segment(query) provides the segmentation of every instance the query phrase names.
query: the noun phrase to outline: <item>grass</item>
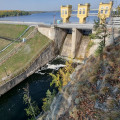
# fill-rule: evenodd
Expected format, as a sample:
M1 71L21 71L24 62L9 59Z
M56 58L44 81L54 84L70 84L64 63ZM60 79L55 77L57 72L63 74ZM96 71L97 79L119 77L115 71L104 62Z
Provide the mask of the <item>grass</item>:
M34 29L36 27L31 27L22 37L22 38L26 38Z
M21 43L17 42L16 42L14 43L10 46L4 51L0 53L0 58L1 58L14 48Z
M2 58L4 56L10 51L14 48L21 44L22 43L15 41L17 42L15 42L4 51L1 53L0 54L0 58ZM3 39L0 39L0 44L1 42L0 46L0 50L4 48L4 47L10 43L11 42ZM27 36L33 31L34 27L31 27L24 35L22 38L26 37Z
M50 41L48 38L37 32L35 36L33 37L35 38L32 38L26 41L26 43L23 43L23 44L20 50L14 55L6 61L1 65L0 66L0 81L1 79L0 83L2 84L3 83L2 78L6 77L6 74L4 68L6 68L6 70L9 75L13 75L15 72L20 70L26 68L27 65L28 67L28 65L33 59L37 57L37 56L40 52Z
M17 38L26 30L28 26L26 25L16 25L4 24L0 24L0 36L5 37L11 38L12 39L16 39Z
M10 43L12 42L4 39L1 39L0 37L0 50L1 50Z

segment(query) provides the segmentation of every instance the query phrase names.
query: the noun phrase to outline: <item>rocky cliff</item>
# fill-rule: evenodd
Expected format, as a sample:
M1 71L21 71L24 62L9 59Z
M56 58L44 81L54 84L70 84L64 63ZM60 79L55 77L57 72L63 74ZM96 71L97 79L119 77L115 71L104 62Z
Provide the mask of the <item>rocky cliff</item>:
M68 84L68 85L64 87L62 91L58 93L58 94L54 99L51 105L50 109L51 110L47 112L40 118L38 119L43 120L120 120L120 43L119 45L120 40L118 40L116 45L112 45L105 48L103 52L99 57L91 56L89 58L85 63L78 66L77 67L72 75L70 76L71 80Z

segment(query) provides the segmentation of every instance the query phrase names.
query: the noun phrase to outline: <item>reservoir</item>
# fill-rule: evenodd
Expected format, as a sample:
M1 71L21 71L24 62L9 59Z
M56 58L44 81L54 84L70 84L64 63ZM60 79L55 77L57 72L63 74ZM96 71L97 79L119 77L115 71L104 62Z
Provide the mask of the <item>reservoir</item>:
M47 12L43 13L37 13L25 16L21 16L9 17L0 18L0 21L15 21L30 22L39 22L47 24L52 24L55 18L55 20L61 20L60 13L61 12ZM97 16L90 16L86 19L87 23L92 23L95 21L93 20L97 20ZM70 18L70 22L78 23L79 22L79 18L78 20L77 16L72 17ZM77 12L76 12L71 13L77 15ZM94 13L97 13L97 11L94 11ZM93 12L92 10L91 13Z

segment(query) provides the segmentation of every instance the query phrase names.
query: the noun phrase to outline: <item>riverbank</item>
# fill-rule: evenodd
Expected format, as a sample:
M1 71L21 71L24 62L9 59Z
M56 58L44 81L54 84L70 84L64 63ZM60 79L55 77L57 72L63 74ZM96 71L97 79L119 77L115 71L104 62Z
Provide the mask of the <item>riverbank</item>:
M0 10L0 18L12 16L17 16L30 15L30 12L26 11L14 10Z

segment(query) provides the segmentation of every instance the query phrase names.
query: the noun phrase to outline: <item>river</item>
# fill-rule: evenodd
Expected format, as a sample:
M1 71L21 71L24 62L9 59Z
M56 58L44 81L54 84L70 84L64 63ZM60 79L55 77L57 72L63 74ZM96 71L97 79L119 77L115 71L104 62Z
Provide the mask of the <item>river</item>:
M0 120L26 120L29 118L26 115L25 110L26 106L23 101L23 98L24 92L23 88L25 88L27 83L29 84L29 87L30 95L33 101L35 101L38 105L41 111L42 101L42 100L45 96L48 89L52 90L52 88L50 88L50 83L52 80L51 76L48 74L52 72L53 73L57 72L57 70L60 66L64 66L61 64L64 64L64 60L63 60L59 58L53 61L47 66L46 66L39 70L35 73L26 79L21 83L8 92L2 96L0 98ZM56 67L56 70L55 68Z
M52 24L54 20L55 17L55 20L60 20L61 19L60 14L60 12L47 12L45 13L37 13L25 16L21 16L9 17L0 18L0 21L4 21L2 20L7 21L15 21L30 22L39 22L47 24ZM97 20L97 16L90 16L86 19L87 23L93 23L95 19L96 20ZM70 20L70 22L78 23L79 21L80 20L76 17L71 17ZM74 12L71 14L75 14L78 15L76 14L78 13ZM97 11L93 12L95 13L99 12ZM91 13L93 13L92 10Z

